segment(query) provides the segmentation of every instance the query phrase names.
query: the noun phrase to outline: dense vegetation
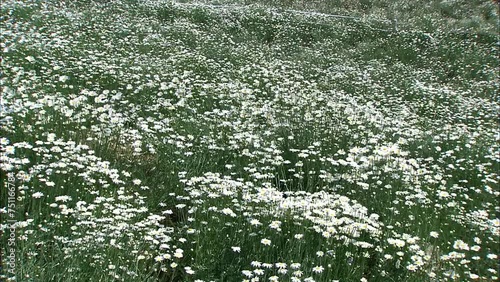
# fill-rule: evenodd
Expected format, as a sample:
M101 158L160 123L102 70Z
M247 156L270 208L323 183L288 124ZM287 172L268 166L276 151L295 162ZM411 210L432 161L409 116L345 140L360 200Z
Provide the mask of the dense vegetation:
M498 281L500 246L499 172L498 7L491 1L351 1L213 1L200 4L153 0L93 1L31 1L5 0L2 9L1 178L2 279L9 281L478 281Z

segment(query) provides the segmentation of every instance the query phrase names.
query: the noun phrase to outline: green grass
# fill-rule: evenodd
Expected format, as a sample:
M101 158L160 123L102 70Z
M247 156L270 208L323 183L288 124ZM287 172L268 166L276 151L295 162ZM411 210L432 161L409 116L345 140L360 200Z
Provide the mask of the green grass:
M207 1L203 5L154 1L74 1L66 4L55 1L26 3L13 0L2 4L1 176L2 279L24 281L365 281L494 281L498 279L499 232L498 83L498 7L490 1ZM15 237L15 270L3 259L12 254L8 238ZM15 187L15 207L9 204L9 187ZM359 17L338 18L313 12Z

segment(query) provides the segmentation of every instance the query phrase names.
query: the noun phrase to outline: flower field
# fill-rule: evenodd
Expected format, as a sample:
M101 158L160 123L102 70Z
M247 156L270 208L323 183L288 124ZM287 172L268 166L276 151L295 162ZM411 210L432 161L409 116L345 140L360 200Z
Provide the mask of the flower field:
M500 172L498 12L493 1L483 1L474 20L455 19L453 1L441 1L440 11L446 22L431 13L423 20L415 21L401 14L399 26L374 6L360 14L362 6L345 6L355 17L333 17L324 8L306 12L298 6L267 5L259 1L239 1L239 5L198 4L156 0L90 1L32 1L6 0L2 1L1 44L2 49L0 122L1 128L1 281L206 281L342 281L498 281L500 264ZM393 10L403 13L407 0ZM497 27L486 24L487 20L497 22Z

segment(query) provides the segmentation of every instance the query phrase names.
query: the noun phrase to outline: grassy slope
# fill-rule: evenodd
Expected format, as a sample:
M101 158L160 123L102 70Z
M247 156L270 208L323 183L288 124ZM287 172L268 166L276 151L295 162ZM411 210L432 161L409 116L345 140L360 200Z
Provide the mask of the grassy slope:
M444 280L456 274L464 281L476 276L494 281L498 250L498 107L497 52L494 7L482 2L456 9L458 1L420 5L417 0L388 7L384 1L317 3L311 8L323 12L370 15L367 23L284 12L276 15L261 7L220 9L130 1L101 4L90 1L40 4L9 1L2 7L4 39L3 85L4 119L2 147L15 146L15 153L4 156L3 163L12 162L16 176L18 235L18 281L192 281L241 281L243 270L262 270L261 282L275 275L287 281L300 272L319 281L358 281L364 276L370 281L429 281L429 275ZM396 33L379 20L397 13L403 31ZM255 262L287 263L287 275L278 266L266 267ZM471 24L468 13L479 15L479 26ZM299 2L285 2L282 7L301 8ZM426 13L427 22L416 20Z
M454 0L449 1L427 0L406 0L392 1L380 0L368 1L362 0L358 1L354 0L312 1L282 0L261 1L257 0L233 1L223 1L225 0L213 1L195 1L198 3L203 3L221 5L227 4L232 5L236 3L243 5L252 5L256 4L274 8L293 9L343 15L352 16L365 17L376 20L391 21L396 19L400 27L404 29L411 29L427 31L435 31L439 29L450 30L466 30L474 32L483 31L487 31L494 34L498 32L498 4L493 1L488 1L478 0L474 1Z

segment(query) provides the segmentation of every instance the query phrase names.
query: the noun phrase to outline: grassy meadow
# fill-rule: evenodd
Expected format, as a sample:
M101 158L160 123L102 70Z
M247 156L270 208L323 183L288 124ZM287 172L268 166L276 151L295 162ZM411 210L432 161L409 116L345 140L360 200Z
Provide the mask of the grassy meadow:
M499 281L500 231L499 35L498 6L493 1L425 0L207 1L117 0L37 1L3 0L1 7L1 101L0 105L1 183L0 187L1 281L123 281L128 282L291 281L318 282L379 281L383 282L458 281Z

